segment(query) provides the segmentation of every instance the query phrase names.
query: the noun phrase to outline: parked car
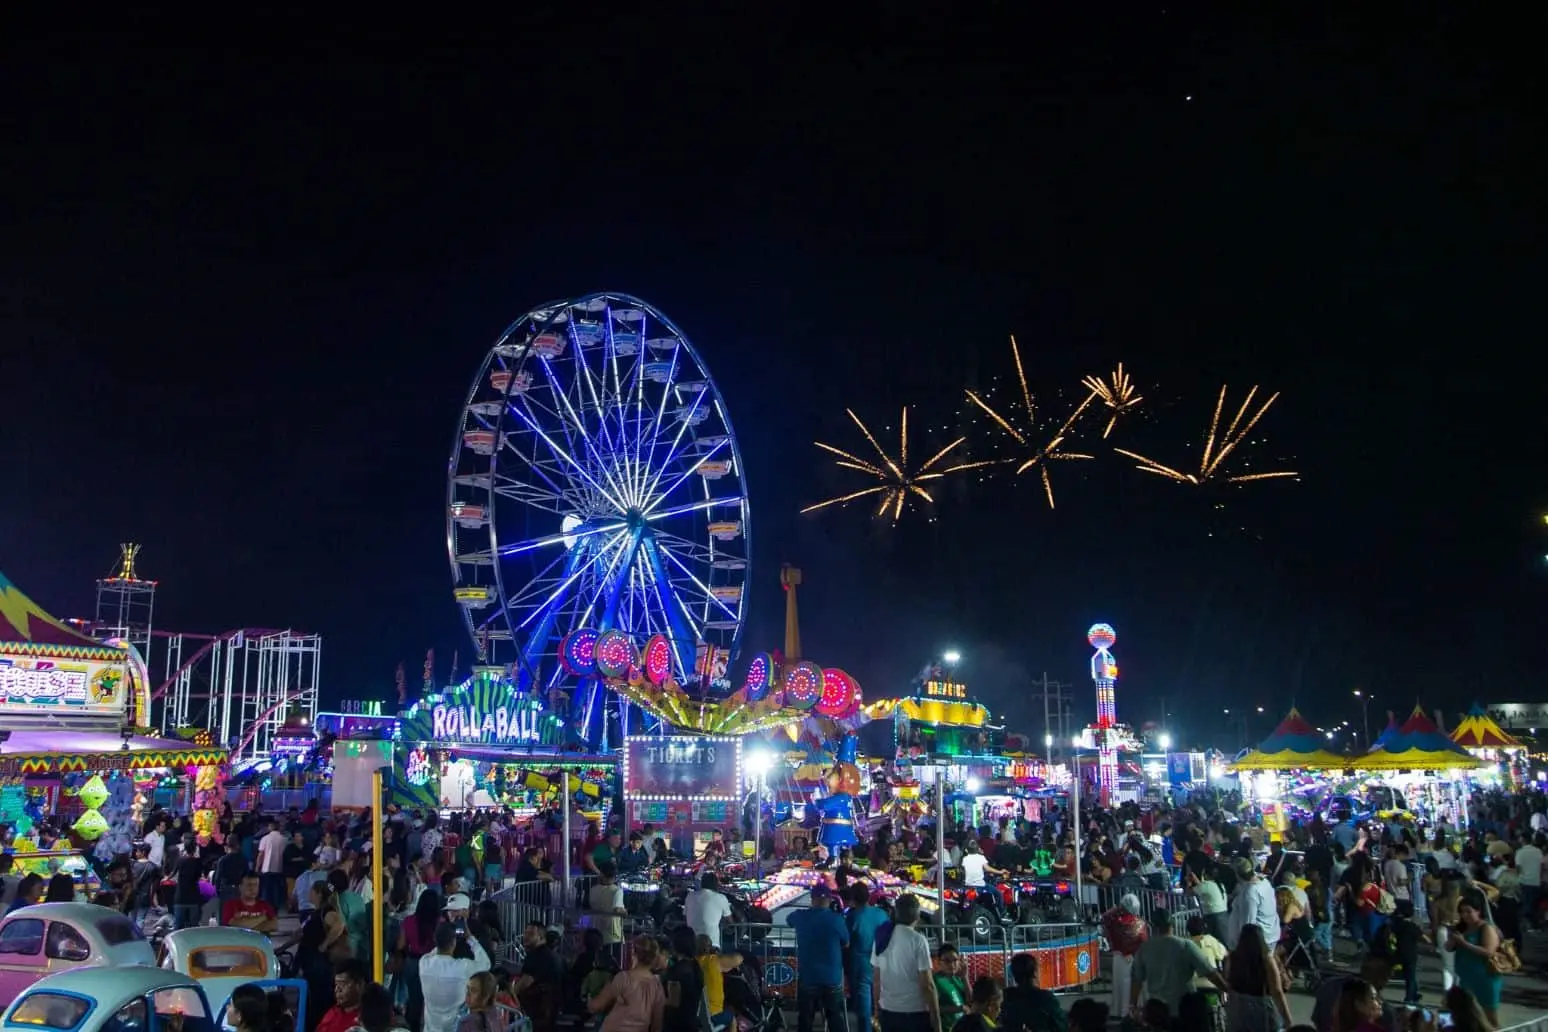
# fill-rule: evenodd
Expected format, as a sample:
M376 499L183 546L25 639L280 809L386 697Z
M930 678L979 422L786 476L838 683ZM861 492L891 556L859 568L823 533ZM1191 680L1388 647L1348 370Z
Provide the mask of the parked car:
M198 926L170 932L163 941L162 968L190 976L202 985L211 1004L217 1012L222 1011L236 986L252 982L279 979L280 969L271 940L264 934L245 928Z
M45 903L24 907L0 918L0 999L15 999L23 990L45 976L82 967L102 968L129 965L155 966L155 952L131 920L115 910L87 903Z
M207 998L197 982L182 974L143 965L132 965L67 971L42 978L23 990L0 1016L0 1027L36 1029L45 1032L118 1032L130 1029L146 1032L217 1032Z

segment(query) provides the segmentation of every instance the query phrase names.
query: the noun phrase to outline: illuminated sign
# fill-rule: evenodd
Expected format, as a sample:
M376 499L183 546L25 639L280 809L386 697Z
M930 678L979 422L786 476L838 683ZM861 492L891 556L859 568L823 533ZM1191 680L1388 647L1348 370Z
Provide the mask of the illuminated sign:
M509 708L501 707L489 710L472 705L449 705L444 703L435 706L431 715L431 737L436 741L452 741L479 744L500 744L520 742L535 742L542 739L538 721L542 715L538 709L525 705Z
M383 715L381 700L344 700L337 712L348 715L358 715L379 717Z
M0 656L0 708L36 710L62 708L70 712L116 712L123 711L127 687L126 664L13 656Z
M955 699L966 699L968 695L966 685L957 683L934 680L924 682L924 695L928 697Z
M741 783L741 739L736 737L660 736L627 738L624 760L624 794L631 800L736 801Z

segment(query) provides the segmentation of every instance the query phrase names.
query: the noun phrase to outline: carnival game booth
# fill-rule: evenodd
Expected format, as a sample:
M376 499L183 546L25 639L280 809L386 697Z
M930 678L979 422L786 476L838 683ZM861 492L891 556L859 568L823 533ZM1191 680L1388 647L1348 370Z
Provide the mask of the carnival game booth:
M1488 761L1475 756L1452 740L1417 706L1399 728L1396 735L1387 738L1356 762L1359 770L1379 773L1388 785L1405 791L1410 809L1426 816L1444 814L1465 825L1469 818L1466 808L1467 790L1465 783L1468 773L1489 767Z
M1524 776L1523 764L1527 751L1526 744L1504 731L1488 714L1482 706L1476 703L1449 736L1455 744L1490 766L1476 770L1472 779L1487 783L1491 780L1501 780L1512 789L1518 789Z
M1281 839L1289 827L1289 816L1285 799L1285 779L1301 772L1340 772L1354 767L1354 759L1331 752L1326 747L1326 738L1300 716L1298 709L1293 709L1268 737L1228 767L1239 775L1244 801L1251 800L1258 806L1263 816L1263 831L1269 841ZM1255 847L1265 844L1254 840Z
M193 813L195 831L203 837L214 832L226 751L205 740L162 739L136 732L149 723L150 694L144 662L127 642L94 640L50 616L0 573L0 822L16 827L15 852L24 853L33 848L32 828L46 816L62 819L75 841L104 859L129 851L139 816L154 800Z
M520 690L503 667L478 667L468 679L439 693L427 694L397 716L396 737L390 742L375 741L375 727L362 729L374 737L334 743L334 808L351 805L343 800L343 766L389 765L393 768L392 801L404 808L445 810L509 808L521 819L557 804L566 773L570 776L571 800L587 820L601 821L613 798L617 758L576 752L565 746L565 722L547 709L539 698Z

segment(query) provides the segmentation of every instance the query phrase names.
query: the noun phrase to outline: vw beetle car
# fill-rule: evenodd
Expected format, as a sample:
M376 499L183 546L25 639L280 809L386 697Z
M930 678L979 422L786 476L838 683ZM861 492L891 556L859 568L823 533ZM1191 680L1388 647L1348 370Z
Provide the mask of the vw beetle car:
M32 1029L53 1032L216 1032L206 995L196 981L182 974L142 965L74 970L48 976L25 988L0 1016L0 1027Z
M212 1006L218 1011L224 1008L233 990L242 984L279 979L280 971L271 940L261 933L245 928L198 926L170 932L163 941L162 968L189 976L202 985Z
M46 903L23 907L0 919L0 1000L14 1000L23 990L45 976L82 967L103 968L137 964L155 966L155 952L132 921L113 909L86 903Z

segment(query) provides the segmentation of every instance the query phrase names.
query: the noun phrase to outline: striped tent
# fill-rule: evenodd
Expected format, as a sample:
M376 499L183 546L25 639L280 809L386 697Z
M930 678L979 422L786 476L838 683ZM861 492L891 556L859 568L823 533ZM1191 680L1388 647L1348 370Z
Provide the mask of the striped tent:
M1466 716L1449 737L1457 745L1465 749L1519 749L1524 747L1520 741L1502 730L1480 705L1475 703Z
M1460 768L1475 768L1484 765L1484 761L1477 759L1439 730L1437 726L1417 704L1411 715L1400 727L1397 736L1386 743L1375 747L1358 761L1358 767L1367 770L1430 770Z
M1293 708L1274 731L1256 747L1230 765L1230 769L1238 771L1309 770L1344 769L1353 766L1351 759L1331 752L1326 747L1326 738L1302 718L1297 709Z

